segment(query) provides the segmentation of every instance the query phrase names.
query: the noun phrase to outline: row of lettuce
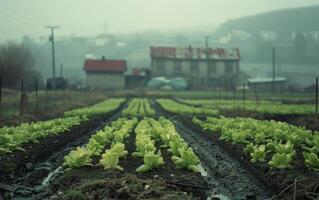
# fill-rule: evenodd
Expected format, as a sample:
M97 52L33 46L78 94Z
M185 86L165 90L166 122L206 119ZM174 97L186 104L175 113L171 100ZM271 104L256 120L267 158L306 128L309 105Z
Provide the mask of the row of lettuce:
M273 121L259 120L248 118L227 118L223 117L217 118L213 117L209 117L203 121L193 117L193 122L213 134L220 134L219 139L232 144L243 145L243 152L251 158L251 162L267 164L271 168L275 168L284 169L297 167L298 165L307 166L309 170L319 171L319 131L312 132L302 127L297 127L283 122Z
M38 143L40 139L51 135L55 135L67 132L73 127L79 125L84 122L88 121L90 117L107 113L115 110L126 100L121 98L117 99L109 99L97 104L88 107L76 109L69 111L65 112L64 117L59 118L45 121L41 121L28 123L23 123L18 126L12 127L6 127L0 128L0 156L5 154L10 153L15 150L25 151L22 146L27 143Z
M88 143L83 147L79 147L75 150L72 150L64 159L64 166L66 170L70 170L85 166L90 166L94 165L93 158L98 158L99 160L96 165L101 166L106 170L124 170L119 164L121 159L126 159L128 154L131 153L133 159L138 157L143 158L143 164L135 170L140 173L151 171L165 164L161 151L166 150L171 153L171 159L177 168L183 168L191 171L198 172L199 160L192 150L176 131L174 124L170 121L162 117L157 120L150 118L145 118L138 122L137 118L128 119L124 118L120 118L96 133L97 134L92 135ZM125 148L125 142L130 135L135 133L135 152L129 152Z
M147 116L153 116L155 115L155 111L151 106L149 100L145 98L133 98L129 103L127 108L122 111L122 114L125 116L138 116L142 117Z
M156 99L156 102L165 110L172 113L175 113L183 115L210 115L210 116L214 115L218 115L218 113L219 113L217 109L200 107L197 107L189 105L182 104L170 99Z
M196 106L200 106L207 109L218 109L227 110L242 109L259 113L266 114L310 114L315 112L315 107L311 104L284 104L278 101L258 101L258 102L251 100L246 100L245 103L241 100L217 100L209 99L211 100L203 99L192 100L182 99L178 100L182 102L187 104Z

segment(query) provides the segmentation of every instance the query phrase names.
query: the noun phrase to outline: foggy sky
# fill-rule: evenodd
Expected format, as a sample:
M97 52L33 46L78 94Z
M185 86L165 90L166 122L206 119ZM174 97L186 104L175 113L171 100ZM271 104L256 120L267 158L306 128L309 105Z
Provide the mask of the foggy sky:
M212 29L219 24L229 19L247 15L251 15L263 12L285 8L291 8L319 4L319 0L217 0L115 0L0 0L0 43L9 39L16 39L25 35L35 37L48 35L48 30L43 27L46 25L58 25L62 28L56 32L57 35L75 35L79 36L94 35L105 31L109 33L130 33L148 30L171 31L186 29L203 27Z

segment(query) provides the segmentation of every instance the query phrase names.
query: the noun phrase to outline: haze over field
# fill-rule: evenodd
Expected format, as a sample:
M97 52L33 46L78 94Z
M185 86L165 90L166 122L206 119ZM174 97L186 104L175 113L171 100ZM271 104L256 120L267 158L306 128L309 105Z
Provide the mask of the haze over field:
M319 17L319 0L194 0L54 0L0 0L0 45L4 46L12 41L29 49L31 57L27 66L28 73L23 72L22 75L31 81L35 76L44 81L52 76L51 44L49 37L51 33L49 29L45 28L46 25L56 25L60 27L55 30L55 49L56 71L60 72L60 66L64 67L64 76L72 82L83 83L85 78L83 67L84 60L89 56L94 58L121 59L127 60L128 68L139 68L150 69L151 65L150 52L150 46L204 47L205 43L204 35L209 37L209 46L213 48L239 48L241 57L240 64L240 77L245 79L250 77L272 77L272 48L276 48L277 75L287 77L289 84L302 89L312 84L314 78L313 72L318 70L319 62L319 27L317 21Z
M117 33L127 33L138 32L147 30L168 31L205 29L212 32L216 26L229 19L274 10L319 4L318 0L225 0L221 1L211 0L92 0L22 0L0 0L0 20L1 28L0 41L5 41L9 39L18 39L25 35L29 35L35 37L47 35L47 31L43 27L48 24L54 24L62 26L57 35L69 35L73 34L82 36L95 35L102 32Z

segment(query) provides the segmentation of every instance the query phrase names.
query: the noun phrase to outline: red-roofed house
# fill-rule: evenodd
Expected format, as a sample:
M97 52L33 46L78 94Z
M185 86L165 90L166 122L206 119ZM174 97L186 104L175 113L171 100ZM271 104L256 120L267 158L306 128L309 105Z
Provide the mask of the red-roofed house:
M86 59L85 62L84 66L84 70L86 73L86 84L91 87L99 89L123 89L125 86L125 80L124 73L126 72L127 68L127 64L126 60L107 60L103 58L99 60L93 59Z

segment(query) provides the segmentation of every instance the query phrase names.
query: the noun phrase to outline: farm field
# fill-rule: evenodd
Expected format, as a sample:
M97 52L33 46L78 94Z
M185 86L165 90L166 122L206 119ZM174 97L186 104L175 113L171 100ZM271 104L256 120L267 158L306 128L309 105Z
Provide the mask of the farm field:
M108 98L89 106L68 110L60 117L48 120L26 123L0 128L0 199L151 199L288 199L319 199L319 129L316 123L318 119L310 104L287 103L271 99L260 101L258 105L252 100L247 100L243 108L240 100L221 100L202 98L193 99L185 98L167 98L163 95L149 95L149 97L126 97Z

